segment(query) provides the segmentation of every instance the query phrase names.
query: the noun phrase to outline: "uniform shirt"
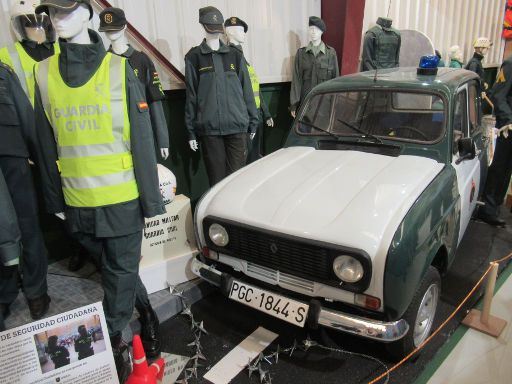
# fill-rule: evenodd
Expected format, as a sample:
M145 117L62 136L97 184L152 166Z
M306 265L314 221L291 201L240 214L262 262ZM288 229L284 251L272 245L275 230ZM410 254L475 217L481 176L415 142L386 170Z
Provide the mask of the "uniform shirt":
M499 128L512 123L512 55L503 62L495 82L490 92L490 97L494 105L494 111L496 118L496 127Z
M384 68L393 68L399 66L399 58L401 46L401 36L399 32L393 28L384 28L380 25L376 25L368 30L365 34L363 43L362 56L362 71L374 70ZM385 47L379 48L378 42L379 38L396 40L395 44L386 45ZM379 61L377 57L381 55L388 57L384 62ZM377 52L378 49L384 49L380 52Z
M189 140L196 140L196 136L211 135L225 135L241 133L255 133L259 122L253 91L244 57L239 51L228 46L221 42L218 50L214 51L209 47L204 39L200 46L194 47L185 55L185 75L186 91L185 122L188 132Z
M139 111L138 104L145 101L141 84L127 62L126 79L126 86L131 132L131 148L136 179L140 197L136 200L104 207L76 208L65 206L60 176L56 163L58 158L54 133L43 108L39 89L36 83L36 97L35 110L38 140L42 154L41 159L41 186L48 213L66 212L66 221L71 232L81 232L100 237L124 236L142 230L144 223L143 217L152 217L165 212L159 187L152 129L147 111ZM60 72L68 86L78 87L87 82L96 71L104 57L106 52L100 37L95 31L89 30L92 44L73 44L60 40L61 52L59 59Z
M169 136L162 104L162 100L164 100L165 96L159 76L152 61L144 52L136 51L133 47L129 46L128 50L120 55L127 58L136 75L143 85L145 90L145 95L150 106L150 110L152 126L156 142L158 148L169 148ZM113 53L112 46L108 50Z
M291 110L295 111L299 106L312 88L321 83L339 76L339 71L337 55L335 50L322 42L319 48L318 54L315 56L312 43L305 47L300 48L297 52L294 63L294 68L291 86L290 99Z

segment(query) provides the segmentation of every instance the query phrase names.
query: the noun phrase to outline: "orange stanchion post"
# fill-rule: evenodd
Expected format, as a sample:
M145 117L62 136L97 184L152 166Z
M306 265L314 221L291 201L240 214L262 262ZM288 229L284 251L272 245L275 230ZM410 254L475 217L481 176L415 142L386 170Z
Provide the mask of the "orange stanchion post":
M131 374L127 379L126 384L156 384L162 380L163 372L164 360L161 358L148 367L147 361L140 337L139 335L134 335L133 342L133 370Z
M501 333L507 324L506 320L490 315L495 286L499 265L497 262L491 262L491 270L487 280L486 290L485 291L482 311L475 309L471 310L462 322L464 325L497 338Z

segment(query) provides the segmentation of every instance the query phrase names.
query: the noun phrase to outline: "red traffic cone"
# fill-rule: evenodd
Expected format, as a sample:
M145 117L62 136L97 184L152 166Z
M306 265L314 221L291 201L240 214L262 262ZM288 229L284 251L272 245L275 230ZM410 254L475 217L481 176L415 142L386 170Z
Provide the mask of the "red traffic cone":
M158 359L155 363L148 367L147 361L140 337L139 335L134 335L133 342L133 369L131 375L127 378L126 384L155 384L162 379L164 371L163 368L164 362L162 358Z

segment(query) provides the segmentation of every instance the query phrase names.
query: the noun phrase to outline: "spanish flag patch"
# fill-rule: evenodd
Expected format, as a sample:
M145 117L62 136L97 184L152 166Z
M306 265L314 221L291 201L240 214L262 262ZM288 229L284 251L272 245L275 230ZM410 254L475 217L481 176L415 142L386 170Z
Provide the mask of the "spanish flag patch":
M148 102L139 102L138 105L138 107L140 111L147 110L149 107L147 103Z

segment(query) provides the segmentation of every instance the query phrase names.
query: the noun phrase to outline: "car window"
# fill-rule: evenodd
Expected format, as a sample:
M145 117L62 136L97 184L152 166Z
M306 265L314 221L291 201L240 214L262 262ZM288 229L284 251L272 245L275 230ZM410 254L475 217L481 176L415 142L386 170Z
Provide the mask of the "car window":
M475 82L470 83L468 88L469 94L468 104L469 108L470 132L471 136L477 131L481 124L481 117L480 113L481 109L481 100L477 86Z
M316 95L310 98L301 118L296 122L296 129L299 134L324 135L325 131L342 137L347 136L360 136L368 134L391 140L405 140L425 142L434 142L441 138L444 132L445 120L445 104L442 98L435 94L392 91L394 90L363 90L356 91L322 94Z
M459 92L456 96L454 106L453 129L453 144L452 148L453 154L457 153L457 144L460 139L469 136L468 128L467 115L467 104L466 102L467 98L467 94L465 89Z

